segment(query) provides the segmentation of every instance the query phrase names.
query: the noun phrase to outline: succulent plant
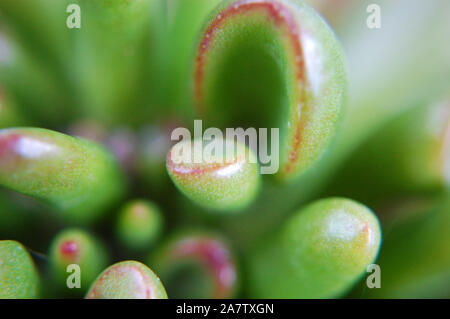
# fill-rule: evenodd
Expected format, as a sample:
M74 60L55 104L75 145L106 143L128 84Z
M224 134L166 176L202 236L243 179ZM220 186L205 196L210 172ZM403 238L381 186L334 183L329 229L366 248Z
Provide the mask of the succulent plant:
M366 207L351 200L338 198L321 199L309 205L294 214L274 238L269 238L249 259L249 289L251 296L260 298L264 297L275 298L332 298L342 296L363 274L369 265L375 261L381 244L381 231L379 223L375 215ZM266 275L271 272L271 276Z
M162 232L163 224L163 219L162 214L157 206L152 202L145 200L133 200L135 201L128 202L122 209L118 217L116 226L117 232L117 236L122 244L129 249L136 250L143 250L148 249L155 245L155 244Z
M31 298L35 298L39 296L39 292L40 281L38 273L31 257L23 245L15 241L7 240L0 240L0 299L10 298L12 299Z
M234 297L237 294L239 285L239 270L237 269L236 258L228 243L221 236L203 231L192 231L190 232L173 235L171 239L149 258L148 264L156 269L165 283L172 298L217 298L221 299Z
M258 298L417 297L450 297L449 257L450 105L448 101L450 82L450 44L449 1L399 0L395 3L376 1L383 9L382 27L375 30L363 23L367 5L374 1L347 1L338 7L327 0L319 3L300 0L17 0L0 2L0 240L0 264L0 298L72 297L165 299L170 298ZM381 266L382 288L368 291L363 278L374 262ZM81 28L72 28L66 23L71 14L68 6L81 8ZM67 287L72 265L79 266L81 287ZM174 136L179 127L195 134ZM199 137L196 126L200 119L202 128Z
M58 290L66 293L73 292L85 291L93 281L107 265L108 258L105 246L90 234L80 229L72 229L64 230L55 237L50 246L49 259L49 271L54 285L58 287ZM68 289L67 281L69 280L68 275L74 270L69 267L75 264L80 270L81 275L79 279L80 289Z
M9 128L0 131L0 185L21 193L32 196L45 201L53 205L63 218L79 221L88 221L98 218L98 214L104 211L108 204L121 196L124 181L113 156L101 147L90 142L65 135L54 131L37 128Z
M407 215L402 218L391 218L387 226L388 233L386 234L378 263L382 271L383 278L381 288L365 292L367 297L386 298L441 298L449 293L448 279L450 270L450 248L448 244L450 240L450 209L449 198L439 201L427 209L401 210L399 209L391 215Z
M167 299L167 295L163 286L158 277L154 274L152 270L137 261L125 261L114 264L103 271L93 283L86 296L87 299Z
M216 154L206 154L199 163L195 163L196 152L194 144L199 143L201 154L210 144L204 145L203 141L200 140L188 141L182 141L172 147L167 156L167 169L170 176L179 189L188 197L198 204L212 209L230 211L237 210L248 205L256 197L260 184L260 179L256 157L245 145L231 140L219 140L211 144L217 143L223 148L223 152ZM186 155L178 155L185 147L192 148L192 152Z

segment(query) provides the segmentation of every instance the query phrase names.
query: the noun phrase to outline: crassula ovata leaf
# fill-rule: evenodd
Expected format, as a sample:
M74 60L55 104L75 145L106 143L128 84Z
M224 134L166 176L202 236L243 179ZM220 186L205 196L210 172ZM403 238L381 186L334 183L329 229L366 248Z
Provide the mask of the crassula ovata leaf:
M256 196L260 186L260 179L257 160L253 152L242 143L231 140L218 140L208 144L195 140L182 141L173 146L167 157L167 170L172 180L181 192L196 203L209 209L227 211L238 210L248 205ZM206 152L206 148L218 142L219 147L224 150L221 152ZM195 154L203 153L205 155L196 163ZM196 143L200 145L197 152Z
M450 187L450 98L446 97L408 110L385 124L360 147L344 165L330 188L337 190L353 198L358 198L367 202L379 198L393 198L399 194L438 193L447 191ZM343 176L352 176L347 179L345 184L341 183ZM369 179L372 183L366 183Z
M39 277L31 256L21 244L15 241L9 240L0 240L0 299L6 299L37 298L39 293Z
M379 250L381 239L381 230L376 216L366 207L351 200L339 198L331 198L316 201L295 213L282 229L279 235L271 238L254 253L250 256L248 266L250 297L278 298L332 298L341 296L363 275L368 265L374 262Z
M281 180L293 180L311 166L323 155L335 134L344 101L346 88L346 76L342 50L333 32L317 13L302 1L292 0L232 0L223 2L211 16L201 34L194 65L194 95L197 113L214 126L225 127L233 127L239 118L238 125L258 127L280 127L280 169L277 175Z
M54 282L58 288L67 289L65 292L72 290L76 293L80 291L77 289L68 289L67 282L69 274L75 270L73 269L66 270L68 266L74 264L78 265L81 273L80 280L80 284L82 291L86 291L87 288L107 265L107 255L105 247L95 238L89 233L81 229L72 228L64 230L58 234L53 240L50 247L49 260L50 273Z
M86 296L87 299L167 299L167 295L164 287L159 278L154 274L152 270L140 262L134 261L124 261L114 264L103 271L92 285Z
M95 219L109 205L120 197L123 191L123 178L113 156L103 148L91 142L46 129L34 128L12 128L0 130L0 185L15 191L41 199L55 206L63 218L71 221L86 222Z
M434 202L433 207L419 210L420 205L416 205L404 211L400 209L388 213L395 216L388 225L388 229L383 239L383 247L377 262L381 270L381 287L367 291L367 298L448 298L450 284L450 197L448 196Z
M161 234L163 225L163 218L160 209L153 202L146 200L134 200L127 203L121 210L118 217L116 228L118 237L121 243L127 248L136 250L149 249L153 246Z
M239 282L237 265L234 254L226 241L218 235L206 232L192 232L177 235L173 237L154 254L149 260L148 264L155 268L158 272L165 284L171 297L176 298L233 298L237 292Z

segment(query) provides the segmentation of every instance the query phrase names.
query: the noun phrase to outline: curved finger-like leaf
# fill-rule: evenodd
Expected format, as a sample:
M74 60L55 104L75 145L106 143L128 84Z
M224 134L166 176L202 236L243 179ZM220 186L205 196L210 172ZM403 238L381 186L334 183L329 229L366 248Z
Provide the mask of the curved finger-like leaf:
M18 242L10 240L2 240L0 243L0 299L37 298L39 293L39 277L31 257L23 246Z
M377 264L379 264L381 271L381 286L376 289L365 290L363 296L369 298L373 297L378 298L450 298L450 197L439 201L430 209L415 211L416 205L412 208L399 210L395 213L409 217L405 218L396 218L394 223L390 223L389 230L386 234Z
M157 55L160 50L159 34L163 29L165 13L162 7L163 2L151 0L132 1L86 0L78 0L82 13L82 26L74 38L74 46L77 51L76 60L79 65L75 74L78 78L83 111L89 116L100 120L107 125L115 125L122 123L137 125L154 115L153 109L148 106L150 100L154 103L155 96L159 94L157 77L160 73L158 69L160 61Z
M52 242L50 248L49 259L50 273L54 282L61 291L69 292L67 284L68 278L71 273L78 270L74 269L68 269L68 266L74 264L78 266L80 271L80 285L81 291L85 292L88 287L107 265L106 249L97 239L87 232L80 229L66 229L57 235ZM71 289L72 292L79 293L80 289Z
M163 285L159 279L150 268L136 261L124 261L115 264L106 269L97 279L92 285L86 296L87 299L167 299L167 295Z
M12 128L0 130L0 184L15 191L44 200L57 207L62 215L66 220L81 222L94 220L106 207L119 198L123 192L123 178L112 155L96 144L49 130L36 128Z
M433 193L443 192L450 187L450 99L447 98L409 110L382 126L379 131L366 141L364 145L353 154L351 159L345 164L331 187L333 190L339 189L340 193L356 198L371 200L382 198L392 198L399 194L416 194L420 192ZM346 180L345 185L340 181ZM367 183L368 179L372 183Z
M377 218L369 209L359 203L346 199L332 198L317 201L300 210L289 220L278 236L267 241L259 250L250 257L248 268L250 293L252 297L277 298L333 298L343 295L361 277L369 264L373 263L378 253L381 239L380 228Z
M228 244L219 236L212 234L203 232L197 232L193 233L181 234L174 237L167 243L150 259L149 264L157 270L165 284L171 297L176 298L217 298L221 299L234 297L238 289L238 271L234 255Z
M260 184L260 179L257 160L254 154L244 144L230 140L218 140L205 145L201 140L189 141L178 142L169 152L167 158L167 170L175 185L189 198L196 203L209 209L227 211L238 210L248 205L256 197ZM207 146L216 145L216 152L207 152ZM205 155L196 161L197 154ZM224 151L217 151L219 149Z
M124 206L119 214L116 227L118 236L122 244L128 248L139 250L151 248L159 238L161 234L163 226L163 219L162 214L157 205L152 202L145 200L134 200L129 202Z
M280 128L280 169L276 176L283 180L289 180L297 177L321 157L335 134L345 95L346 77L341 48L335 36L326 23L308 6L303 1L289 0L230 0L223 3L213 14L202 32L197 51L194 69L194 95L198 113L215 126L224 127L244 126Z

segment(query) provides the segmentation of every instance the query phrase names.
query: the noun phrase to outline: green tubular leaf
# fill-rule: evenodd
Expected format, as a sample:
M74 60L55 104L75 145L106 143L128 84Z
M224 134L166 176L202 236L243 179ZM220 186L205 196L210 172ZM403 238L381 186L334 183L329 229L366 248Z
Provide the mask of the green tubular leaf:
M107 256L105 247L99 241L86 231L76 228L63 230L55 237L50 246L49 259L50 274L53 281L60 290L58 291L84 293L91 284L107 265ZM81 274L80 281L81 289L69 289L67 285L67 280L71 272L68 272L67 267L72 264L79 265Z
M119 214L116 227L118 236L122 244L128 248L137 250L148 249L152 247L159 238L162 232L163 224L163 218L160 209L153 203L147 200L134 200L127 203L121 210Z
M0 128L10 127L18 125L23 124L24 120L13 101L8 94L8 97L0 85Z
M341 194L361 199L368 200L390 199L399 195L425 193L438 193L443 192L450 187L450 99L443 99L429 104L411 109L382 126L352 157L344 166L335 180L340 181L345 179L347 183L335 182L330 188L333 192L338 189Z
M295 208L317 197L327 185L344 161L349 159L357 147L361 146L371 134L387 121L405 110L433 100L447 92L450 85L450 66L449 41L441 41L450 37L450 32L448 14L450 2L445 0L427 1L414 0L378 1L365 0L354 2L357 6L340 20L346 23L346 28L336 28L346 50L349 73L349 97L340 131L328 154L321 159L320 163L290 188L280 186L272 187L269 183L265 183L260 197L266 200L251 207L248 212L233 220L227 221L233 239L241 245L251 246L257 243L274 225L283 221ZM365 11L368 5L379 2L383 12L391 12L382 17L382 28L376 30L367 28L365 19L361 19L360 13ZM409 7L409 14L404 14L404 7ZM376 51L376 62L372 59Z
M433 208L417 213L411 210L407 211L408 218L402 220L396 219L396 222L391 224L386 234L377 264L379 264L381 271L381 288L364 290L364 297L387 298L450 298L450 200L448 196L443 200L439 200Z
M59 210L61 217L72 222L87 222L95 220L112 203L120 198L124 190L124 180L112 155L102 148L93 143L49 130L36 128L12 128L0 130L0 184L15 191L41 199L55 206Z
M234 127L235 119L240 118L239 125L258 127L280 127L280 169L277 175L281 180L289 180L297 177L318 160L327 148L335 134L345 96L346 77L342 51L332 31L314 10L301 1L291 0L227 0L214 12L203 31L196 55L194 70L194 95L198 113L216 126L225 127Z
M147 94L151 99L159 93L153 88L159 73L155 69L160 62L156 56L159 49L154 47L158 43L156 27L161 25L162 14L159 1L149 0L133 1L129 0L121 1L100 0L96 1L84 0L78 0L83 16L81 28L75 37L74 42L77 54L76 60L79 65L76 74L79 80L79 90L82 97L81 104L86 115L100 120L104 123L110 125L121 123L137 125L150 118L153 114L152 108L148 107Z
M48 68L42 60L35 56L29 51L21 47L17 40L14 36L0 26L0 44L3 50L0 56L0 84L12 99L13 98L18 111L26 120L34 125L56 126L60 126L66 123L74 117L77 112L72 99L71 92L69 92L66 81L56 76Z
M31 257L23 246L18 242L10 240L0 240L0 299L8 299L37 298L39 295L39 277Z
M379 0L365 0L356 2L341 20L341 24L335 27L347 52L349 75L349 99L345 118L342 124L342 131L336 142L336 153L329 157L331 162L338 164L369 136L388 120L407 110L428 102L447 92L450 85L450 41L441 41L450 37L450 22L447 13L450 9L450 2L443 0L430 1L410 0L389 1ZM382 28L374 30L366 27L364 19L360 19L359 13L365 11L369 4L378 4L387 15L383 16ZM408 14L404 14L404 7L408 5ZM370 57L376 55L376 62ZM436 44L440 47L436 51Z
M92 285L86 296L87 299L167 299L167 294L159 278L154 274L152 270L143 264L136 261L124 261L115 264L107 268L97 279Z
M377 218L369 209L362 205L347 199L331 198L317 201L300 210L287 223L279 235L269 240L249 258L248 268L249 280L249 292L251 297L278 298L329 298L338 297L346 292L365 272L368 265L374 262L380 246L381 232Z
M216 143L202 144L201 140L188 141L180 142L173 146L167 156L167 170L172 180L181 192L197 204L213 210L232 211L239 210L247 206L256 198L260 185L260 178L257 160L253 152L243 144L230 140L219 140L218 145L223 148L223 153L206 153L207 147ZM196 143L199 143L201 151L205 153L199 162L195 163L195 155ZM184 147L190 148L192 152L185 151Z
M70 1L68 0L55 1L51 0L18 0L14 1L2 1L0 4L0 16L2 24L10 31L24 49L30 52L46 64L47 68L59 73L58 66L63 68L70 51L69 36L70 29L66 27L66 8Z
M179 0L173 0L169 1L163 0L157 0L163 2L166 9L167 15L166 27L163 46L165 50L164 63L165 69L162 74L166 83L167 89L165 96L164 104L168 107L174 106L180 109L186 109L187 106L192 106L185 102L189 99L190 90L189 81L188 82L192 56L195 49L193 44L203 23L207 16L222 0L197 0L193 1Z
M171 298L232 298L236 295L238 288L238 271L234 255L227 242L218 235L206 232L195 232L191 233L185 233L174 236L153 255L149 259L148 264L152 266L158 272L166 286Z

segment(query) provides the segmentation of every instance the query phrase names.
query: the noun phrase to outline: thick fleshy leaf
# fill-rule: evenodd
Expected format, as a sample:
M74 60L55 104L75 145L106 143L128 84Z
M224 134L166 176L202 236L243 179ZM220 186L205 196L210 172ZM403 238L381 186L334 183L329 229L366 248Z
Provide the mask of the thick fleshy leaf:
M160 61L157 56L159 51L159 34L163 29L163 19L165 15L161 1L149 0L134 1L84 0L76 0L82 9L82 26L74 36L74 46L77 51L76 61L79 65L75 74L79 81L79 87L81 95L81 106L86 115L97 119L108 125L126 124L139 125L154 115L153 109L148 106L149 98L154 105L155 96L159 94L157 76L162 73L157 71Z
M39 277L31 257L23 246L19 242L8 240L2 240L0 243L0 299L4 299L37 298L39 294Z
M167 299L167 294L160 280L153 272L150 268L136 261L124 261L115 264L106 269L97 279L92 285L86 297L88 299Z
M123 191L123 179L118 167L112 155L101 147L93 143L56 132L37 128L12 128L0 130L0 184L15 191L44 200L55 206L59 210L62 217L70 221L81 222L91 221L97 217L113 202L119 199Z
M0 128L11 127L11 126L20 125L24 124L24 120L17 108L10 97L6 95L2 87L0 85ZM0 41L1 43L1 38Z
M107 255L105 247L95 238L87 232L80 229L66 229L57 235L53 241L50 247L49 259L50 273L54 282L60 290L66 293L74 292L76 293L85 292L90 285L107 265ZM74 273L79 270L68 268L68 266L74 264L78 265L80 272L80 289L69 289L67 282L70 278L68 278L70 274Z
M277 237L268 239L250 258L248 263L249 289L252 297L277 298L332 298L342 296L366 271L366 267L376 260L381 240L381 231L377 217L366 207L349 199L332 198L320 200L300 210L290 219Z
M335 134L345 96L346 77L342 51L333 32L317 13L303 2L291 0L232 0L224 2L212 15L201 34L194 67L194 93L198 114L214 126L223 127L250 126L255 127L280 128L280 169L276 176L283 180L289 180L297 177L316 162L323 155Z
M362 146L352 156L338 174L330 188L334 192L338 190L340 194L366 201L376 203L381 198L395 199L400 195L426 193L441 193L450 188L450 99L446 98L411 109L387 123Z
M196 203L209 209L227 211L238 210L248 205L256 197L260 184L260 179L257 160L254 154L244 144L230 140L219 140L207 144L199 140L192 141L188 140L177 143L169 152L167 158L167 169L170 176L179 190ZM224 151L210 152L206 149L215 143ZM196 161L196 156L200 157Z
M226 241L219 236L210 233L202 232L195 232L176 235L157 251L157 253L149 259L149 264L157 270L165 284L171 297L176 298L233 298L237 292L239 282L237 264L233 253Z
M117 221L117 232L119 239L124 246L131 249L135 249L139 250L144 249L150 249L159 238L162 232L163 222L162 214L158 207L154 203L147 200L134 200L129 202L122 208Z
M383 240L383 244L377 264L379 264L381 272L381 287L364 291L364 298L450 298L450 197L437 202L431 209L419 210L415 204L412 209L401 209L394 212L390 222L386 227L387 231Z

